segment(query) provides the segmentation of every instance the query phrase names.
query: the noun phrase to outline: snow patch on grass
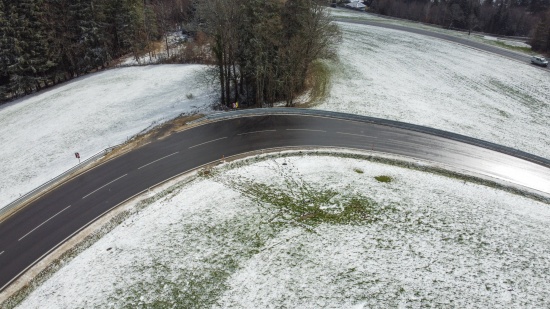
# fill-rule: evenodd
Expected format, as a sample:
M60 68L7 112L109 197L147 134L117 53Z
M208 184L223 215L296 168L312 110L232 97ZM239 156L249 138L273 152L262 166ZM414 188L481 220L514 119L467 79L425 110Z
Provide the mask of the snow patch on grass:
M432 174L357 159L320 156L303 156L261 160L252 164L231 163L177 189L134 215L68 264L34 292L21 304L21 308L136 307L174 307L251 308L283 307L306 308L419 307L548 307L550 303L550 244L546 236L550 233L550 208L545 204L490 188ZM279 199L294 205L316 207L315 195L332 191L336 194L318 204L322 210L331 205L334 212L351 197L364 197L376 211L358 221L339 222L327 220L314 221L312 216L289 216L290 220L278 220L289 212L262 198L279 190ZM381 174L392 178L392 182L384 183L374 179Z
M183 113L208 113L213 99L212 91L202 83L200 77L205 67L197 65L165 65L157 66L115 69L89 75L51 89L0 107L0 162L0 207L4 206L21 195L37 187L78 163L73 153L79 152L83 160L106 148L119 144L145 129L178 116ZM193 94L190 100L187 94Z
M550 131L547 126L550 121L550 76L547 72L507 59L428 37L404 32L368 26L340 23L343 35L343 41L339 50L339 63L329 63L332 72L331 91L316 107L320 109L379 117L427 126L478 138L518 149L547 158L550 147Z
M379 16L369 13L338 9L330 9L331 15L336 18L341 18L353 21L354 20L359 21L361 20L372 21L389 24L400 25L413 28L421 29L437 33L440 33L485 44L501 47L521 53L526 54L534 54L530 49L531 47L529 44L515 40L502 38L498 38L480 33L471 33L470 35L465 31L451 30L437 25L418 22L402 19L383 16Z
M550 307L550 245L548 241L550 214L548 205L497 190L436 175L366 161L312 156L269 160L238 168L215 171L188 185L184 185L134 215L64 267L20 305L25 308L132 307L230 307L235 308L290 307L338 308L345 307ZM338 64L330 63L334 77L331 92L318 108L411 122L480 138L545 156L549 147L550 81L547 72L449 43L412 34L364 26L341 24L344 35ZM210 92L197 80L203 66L157 66L113 70L95 74L0 108L0 144L0 156L6 164L0 166L0 206L76 163L72 152L79 151L85 157L119 142L151 125L184 113L209 111ZM390 182L377 181L379 176L387 176Z
M508 40L490 36L483 36L483 39L496 42L500 42L501 43L509 46L527 48L531 48L531 46L530 45L523 42L511 40Z

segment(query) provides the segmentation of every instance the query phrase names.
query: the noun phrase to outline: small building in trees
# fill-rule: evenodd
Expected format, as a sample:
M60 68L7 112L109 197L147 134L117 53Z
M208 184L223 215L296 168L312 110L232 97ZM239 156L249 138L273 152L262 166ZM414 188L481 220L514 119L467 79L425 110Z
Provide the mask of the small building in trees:
M352 0L351 2L346 4L345 6L352 9L356 10L365 11L366 7L366 6L362 1L356 0Z

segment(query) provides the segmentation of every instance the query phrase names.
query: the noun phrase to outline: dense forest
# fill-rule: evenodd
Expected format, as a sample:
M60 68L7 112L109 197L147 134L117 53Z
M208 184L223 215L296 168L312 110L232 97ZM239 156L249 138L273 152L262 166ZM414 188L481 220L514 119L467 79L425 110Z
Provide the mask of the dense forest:
M10 100L103 68L122 55L132 53L136 58L154 48L154 43L165 37L168 31L180 29L183 23L187 29L192 31L195 41L202 44L200 62L215 65L212 73L220 89L221 103L228 106L237 101L263 106L282 100L292 106L294 97L302 91L310 65L315 59L331 57L339 36L337 27L331 23L326 9L327 0L205 0L201 1L183 0L0 0L0 101ZM177 59L184 62L194 56L184 56Z
M168 29L191 17L193 11L189 0L26 0L0 0L0 102L33 92L105 67L114 59L128 53L137 54L147 50L153 41L161 39Z
M332 24L325 8L332 0L89 0L0 0L0 103L52 86L90 72L101 70L123 55L132 54L136 57L154 49L154 43L166 37L168 31L181 29L181 25L194 25L193 33L196 42L202 43L201 55L184 56L180 61L192 58L204 63L215 64L215 74L221 89L221 103L228 105L238 100L261 105L283 100L292 106L294 98L303 90L309 67L316 59L330 57L339 37L337 28ZM368 0L369 10L381 14L441 25L445 27L503 35L530 36L533 50L550 53L550 0Z
M439 25L448 28L461 29L469 31L476 31L499 35L512 36L530 36L533 51L550 52L550 0L413 0L369 0L364 2L369 6L369 11L380 14L390 16Z

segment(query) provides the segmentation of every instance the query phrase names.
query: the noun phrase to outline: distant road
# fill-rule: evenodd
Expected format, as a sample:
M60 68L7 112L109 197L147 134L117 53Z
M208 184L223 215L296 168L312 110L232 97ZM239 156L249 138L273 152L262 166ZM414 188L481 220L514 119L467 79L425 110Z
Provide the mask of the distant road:
M391 24L383 22L376 21L356 20L352 20L344 18L335 18L335 21L347 23L358 24L379 27L413 33L432 37L456 43L488 52L526 63L534 67L549 71L550 71L550 68L545 68L533 65L530 62L530 56L525 55L505 49L457 37L427 30L404 26Z
M449 168L506 182L521 188L528 188L550 198L550 160L505 147L451 133L399 122L347 114L295 109L261 109L226 113L210 116L209 121L197 126L174 134L129 152L96 167L64 183L0 223L0 290L4 289L7 285L67 239L127 199L165 180L208 163L216 162L224 157L277 147L333 147L371 151L408 157L430 162L443 168Z

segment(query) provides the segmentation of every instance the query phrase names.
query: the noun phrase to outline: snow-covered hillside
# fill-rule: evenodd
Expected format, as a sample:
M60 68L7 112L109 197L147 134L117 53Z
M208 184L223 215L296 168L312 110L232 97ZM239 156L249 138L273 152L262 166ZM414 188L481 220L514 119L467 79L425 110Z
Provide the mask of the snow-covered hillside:
M78 163L74 153L79 152L83 160L106 148L123 142L128 138L152 126L173 118L183 113L208 113L213 102L212 91L201 82L201 77L204 67L197 65L164 65L158 66L138 67L115 69L89 75L51 89L0 107L0 208L22 195Z
M437 39L410 33L369 26L340 23L344 38L339 52L340 62L329 64L333 74L331 92L316 108L365 115L407 122L436 128L485 140L515 148L550 159L550 73L533 66Z

